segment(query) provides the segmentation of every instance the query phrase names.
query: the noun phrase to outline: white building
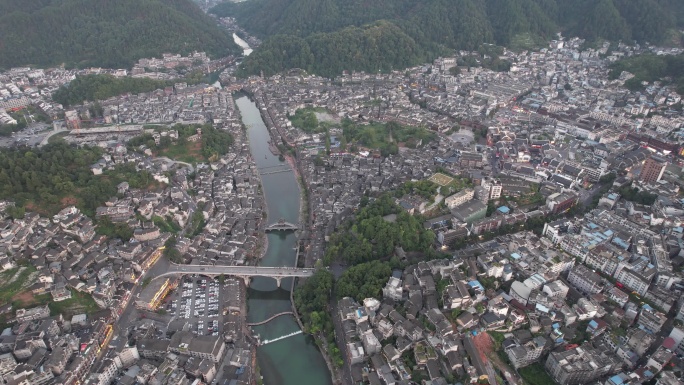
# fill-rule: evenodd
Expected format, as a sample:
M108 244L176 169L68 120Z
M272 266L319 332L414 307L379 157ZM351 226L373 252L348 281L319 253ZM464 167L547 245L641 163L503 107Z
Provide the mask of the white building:
M546 283L543 288L542 291L552 298L557 298L564 299L567 295L569 288L567 285L560 280L557 280L552 282Z
M500 198L503 190L503 187L500 181L498 180L486 177L482 180L481 185L486 191L489 191L489 199L495 200Z
M470 188L467 188L463 190L446 198L445 203L450 210L465 203L473 199L474 197L474 189Z

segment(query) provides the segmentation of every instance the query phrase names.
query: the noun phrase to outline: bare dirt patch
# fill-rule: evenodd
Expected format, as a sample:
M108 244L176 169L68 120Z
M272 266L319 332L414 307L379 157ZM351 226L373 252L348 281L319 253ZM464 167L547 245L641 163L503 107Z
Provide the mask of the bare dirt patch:
M78 199L76 197L72 196L66 196L60 200L61 205L64 206L72 206L77 204L78 203Z
M25 204L26 211L35 212L36 212L44 216L48 216L48 208L38 206L33 202L30 201Z
M36 299L34 294L30 291L24 291L13 296L11 300L13 301L11 302L21 302L22 306L26 307L38 302Z
M473 340L483 362L488 363L490 354L494 352L494 347L492 341L490 337L487 333L478 333L478 335L474 336Z

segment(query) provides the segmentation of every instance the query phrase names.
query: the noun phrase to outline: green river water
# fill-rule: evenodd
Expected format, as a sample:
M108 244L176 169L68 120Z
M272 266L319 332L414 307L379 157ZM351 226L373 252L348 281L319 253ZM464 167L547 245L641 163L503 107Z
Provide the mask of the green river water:
M331 385L330 373L320 352L311 337L300 334L257 348L257 359L265 385ZM262 176L262 185L268 209L268 223L276 222L281 218L292 223L298 223L300 203L300 189L293 171ZM284 279L280 289L273 278L253 278L248 291L248 322L259 322L275 314L291 310L289 290L291 286L291 279ZM243 122L247 128L251 152L258 167L267 172L269 167L279 166L279 170L289 166L269 151L268 142L270 138L257 106L246 96L238 96L236 101ZM296 255L296 236L292 233L272 233L267 235L269 244L267 251L260 264L264 266L294 266ZM300 330L294 318L290 316L281 316L264 325L254 327L254 331L263 339L272 339Z

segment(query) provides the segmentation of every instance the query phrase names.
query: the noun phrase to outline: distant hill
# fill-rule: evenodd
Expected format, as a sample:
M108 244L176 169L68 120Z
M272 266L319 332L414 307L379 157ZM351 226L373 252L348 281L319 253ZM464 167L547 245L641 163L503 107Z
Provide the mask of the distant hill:
M222 30L190 0L37 0L0 0L0 68L31 64L41 66L64 64L74 66L128 67L140 58L158 56L165 52L186 54L194 51L204 51L213 56L224 56L231 52L238 52L238 48L227 33Z
M297 38L308 40L313 34L324 33L329 37L339 33L342 29L357 28L382 20L399 28L402 33L417 44L421 52L414 59L437 56L442 48L474 50L484 42L517 48L527 48L552 37L555 33L561 31L570 36L579 36L592 41L601 39L661 43L682 37L676 30L684 25L684 1L679 0L289 0L252 0L239 3L225 2L209 11L221 17L233 15L244 29L262 38L292 39ZM267 62L264 57L282 57L282 53L265 52L259 57L259 51L270 51L280 43L272 42L256 50L254 56L245 59L245 68L250 70L260 67L270 70L287 68L287 60ZM384 67L399 67L399 63L382 57ZM363 50L347 50L349 55L364 55ZM346 63L353 62L352 58L339 56ZM338 42L342 36L328 40ZM349 69L366 69L361 65ZM333 51L335 47L331 46L325 49ZM384 23L384 30L391 28Z

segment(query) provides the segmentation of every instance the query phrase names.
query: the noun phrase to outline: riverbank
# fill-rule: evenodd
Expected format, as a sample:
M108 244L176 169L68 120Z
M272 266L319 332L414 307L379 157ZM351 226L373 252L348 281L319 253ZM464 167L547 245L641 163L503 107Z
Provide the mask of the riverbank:
M300 204L299 217L300 234L303 231L308 229L310 222L310 213L308 195L305 183L301 175L297 166L297 163L293 156L289 154L285 154L284 157L286 161L292 169L296 179L299 190ZM297 259L295 266L300 267L315 267L307 261L306 254L302 266L300 266L300 252L301 246L298 241Z
M286 151L281 153L293 171L299 190L300 203L299 218L300 228L307 228L310 224L310 212L307 188L304 180L300 172L297 161L291 153ZM328 344L326 340L319 335L311 335L314 339L329 370L333 384L340 385L343 383L341 373L333 363L328 350ZM299 327L304 331L305 329L294 301L295 280L293 280L290 292L290 298L292 306L292 310ZM275 128L267 130L272 141L282 141L278 134L274 134L274 130L277 132ZM294 265L299 266L300 249L301 247L298 241L297 246L297 258ZM305 254L303 267L314 267ZM263 120L264 114L260 107L259 110Z

